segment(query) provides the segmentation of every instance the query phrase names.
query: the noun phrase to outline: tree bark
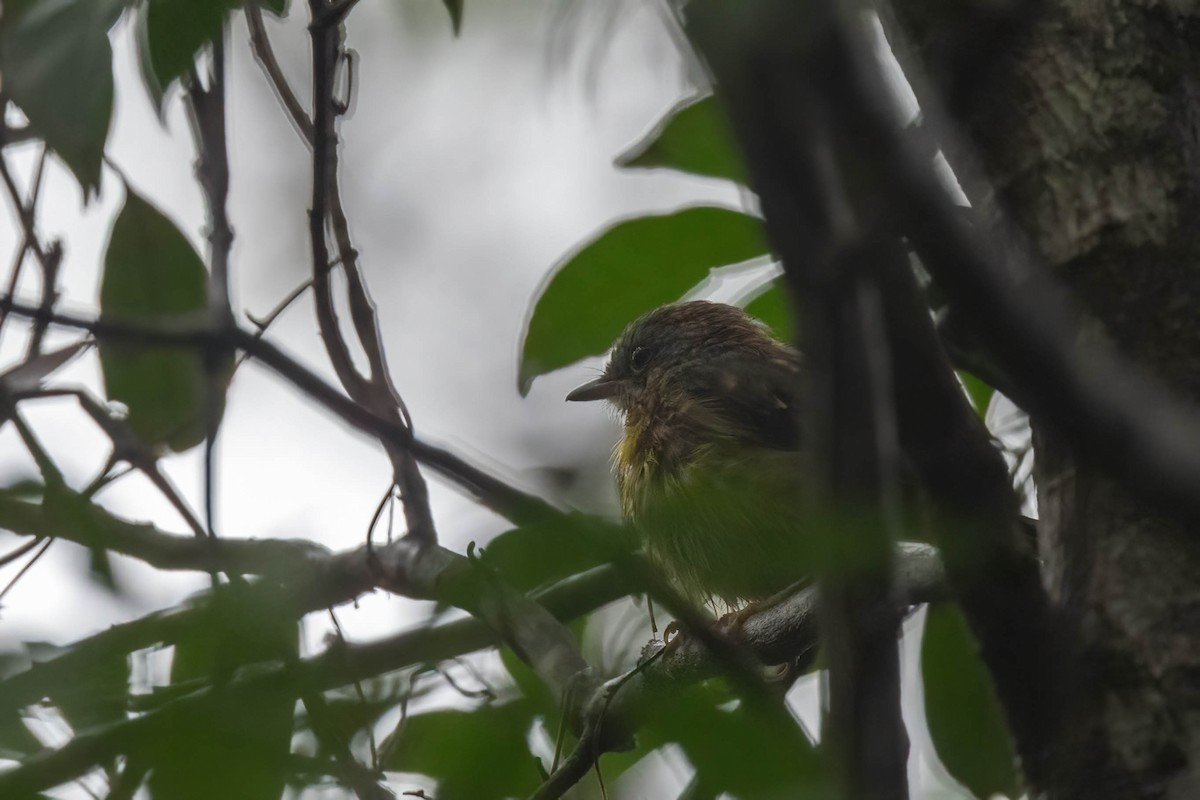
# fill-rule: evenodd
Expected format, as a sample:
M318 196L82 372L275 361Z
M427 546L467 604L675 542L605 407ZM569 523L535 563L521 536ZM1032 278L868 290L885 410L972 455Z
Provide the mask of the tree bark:
M1008 219L1028 238L1026 243L1073 292L1081 310L1074 324L1079 342L1108 342L1147 368L1192 403L1200 400L1200 7L1186 0L1056 0L1043 8L1035 23L1011 37L986 65L975 58L974 94L963 92L963 65L969 53L947 29L938 1L898 4L895 13L964 129ZM1200 530L1130 495L1074 453L1053 429L1034 418L1043 577L1053 600L1080 633L1077 713L1054 786L1035 787L1059 798L1200 798Z

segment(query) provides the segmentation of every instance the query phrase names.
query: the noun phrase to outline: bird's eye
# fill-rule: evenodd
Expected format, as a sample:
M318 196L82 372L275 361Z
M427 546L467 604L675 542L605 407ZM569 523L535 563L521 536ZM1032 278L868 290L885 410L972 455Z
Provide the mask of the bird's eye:
M648 365L651 355L650 349L646 347L636 347L631 353L629 362L631 369L635 372L641 372Z

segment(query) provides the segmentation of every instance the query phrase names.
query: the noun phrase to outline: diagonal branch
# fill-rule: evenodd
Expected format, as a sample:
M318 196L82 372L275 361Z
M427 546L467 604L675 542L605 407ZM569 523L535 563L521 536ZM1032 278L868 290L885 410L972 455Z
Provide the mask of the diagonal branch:
M58 274L63 252L60 244L56 240L47 246L43 245L36 231L35 207L45 156L45 151L37 169L30 201L26 203L22 200L20 191L11 173L6 159L0 153L0 175L22 228L23 241L11 281L15 285L18 270L26 250L33 253L41 271L41 292L40 309L47 313L52 310L58 298L57 285ZM36 319L26 351L26 359L32 359L40 353L47 327L46 321ZM0 118L0 146L7 141L8 131L6 122ZM0 108L6 107L6 101L0 91ZM0 324L5 319L0 315Z
M560 519L563 513L544 500L514 487L448 451L415 437L407 427L380 417L347 397L316 374L257 333L234 326L226 331L214 331L205 319L177 318L151 324L96 319L42 309L7 297L0 297L0 310L7 310L16 315L66 327L88 331L98 338L122 341L146 347L188 345L196 347L233 346L246 352L351 426L396 447L410 447L414 456L479 500L486 507L518 525Z
M313 135L313 125L311 119L288 82L276 57L265 28L261 11L256 2L246 3L245 13L250 35L250 41L252 52L266 74L269 82L301 138L311 146Z
M346 645L300 661L298 668L280 664L262 666L237 677L220 688L228 694L245 692L249 697L269 686L276 692L283 686L298 693L305 684L323 690L412 665L439 661L497 644L496 633L476 618L466 618L431 628L422 627L370 643ZM628 731L641 726L653 712L654 700L672 689L722 673L723 662L710 656L698 639L685 640L636 673L582 693L583 701L576 707L580 725L592 725L601 730L599 753L628 738ZM0 773L0 796L20 796L70 780L104 759L133 750L155 732L168 729L174 719L210 702L212 689L205 688L166 703L139 717L79 733L65 746L34 755L18 766ZM777 663L804 653L817 642L818 594L812 587L748 618L743 629L745 644L765 662ZM560 619L571 619L638 588L623 583L610 567L572 577L536 597ZM896 602L901 606L946 599L947 591L937 551L925 545L902 545L896 556ZM15 679L57 664L59 673L65 676L79 666L64 655L0 682L1 696L15 703L36 700L39 686ZM605 696L619 682L608 706L591 700Z
M7 294L11 296L15 294L23 268L26 262L26 256L37 242L29 237L30 227L23 225L20 245L14 255L12 265L10 269L7 290ZM43 175L48 153L48 148L43 146L33 178L28 200L19 212L18 216L23 219L34 219L41 188ZM0 310L0 333L1 335L8 316L6 312Z

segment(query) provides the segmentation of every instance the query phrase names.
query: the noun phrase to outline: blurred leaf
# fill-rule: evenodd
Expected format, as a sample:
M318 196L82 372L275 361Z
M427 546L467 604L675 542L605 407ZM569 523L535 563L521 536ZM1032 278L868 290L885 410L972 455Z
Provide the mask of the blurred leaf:
M193 65L199 50L220 35L223 23L229 11L241 3L236 0L148 0L139 9L138 23L139 57L143 79L160 115L163 96L171 83L187 72Z
M426 774L440 782L434 795L440 800L489 800L493 798L525 797L540 785L541 779L535 758L526 746L527 734L534 721L532 705L524 699L502 704L489 704L470 710L441 710L408 717L396 747L382 766L388 770Z
M748 183L745 170L722 111L713 95L705 95L686 98L670 110L653 130L616 159L616 164L622 167L645 168L665 167L700 175L728 179L744 185Z
M390 700L368 700L364 702L356 697L327 699L322 717L318 717L318 729L322 735L317 735L318 757L335 758L340 754L329 752L328 747L332 744L338 745L351 742L355 735L375 725L381 717L399 705L401 698ZM306 710L302 720L303 726L309 730L313 729ZM325 737L329 737L333 741L327 741Z
M746 312L767 325L778 339L790 343L794 342L796 334L792 308L784 289L777 280L765 291L745 306Z
M240 583L222 585L195 624L178 639L171 669L172 685L206 678L214 686L210 703L172 722L171 736L148 744L146 756L152 771L148 782L153 797L180 800L234 797L250 800L277 800L283 791L293 726L295 695L284 685L260 689L253 695L243 692L231 696L221 689L238 669L252 664L290 662L298 657L298 625L284 602L261 591L248 591Z
M712 269L753 259L768 252L759 219L737 211L710 207L692 207L668 214L639 217L614 224L555 267L536 300L525 335L519 373L519 390L525 395L534 378L590 355L603 353L628 323L644 312L677 299L709 274Z
M278 17L285 17L287 12L287 7L289 0L261 0L260 6Z
M607 529L596 535L583 517L574 517L580 524L565 531L562 520L542 525L530 525L508 531L497 536L488 543L482 554L482 561L496 570L510 586L524 592L605 563L618 551L631 552L637 545L633 540L619 540Z
M123 591L115 579L108 550L101 547L91 547L89 551L89 576L95 583L113 594L120 595Z
M461 32L462 21L464 5L464 0L442 0L449 14L451 20L453 33L457 37Z
M820 800L834 796L821 758L797 727L792 736L779 736L777 731L740 703L731 709L717 706L725 698L710 694L710 689L700 686L673 695L664 705L655 709L654 716L642 735L649 745L660 746L673 742L683 748L696 771L699 785L712 794L723 792L757 800L802 797L808 800Z
M76 730L107 724L124 718L127 709L130 668L127 655L117 649L104 654L96 653L89 661L86 670L73 672L68 679L60 680L46 692L50 702ZM27 642L25 646L34 662L46 661L62 653L66 648L44 642Z
M997 792L1016 798L1020 793L1015 751L988 673L977 652L977 646L959 609L950 603L928 606L923 638L921 661L928 728L940 760L952 776L979 798L987 798Z
M24 724L22 710L0 698L0 758L18 760L43 748L40 742ZM0 679L29 668L30 663L28 653L22 650L0 652Z
M189 312L198 312L205 308L208 276L203 263L176 225L128 188L125 204L112 227L99 294L102 319L139 322L170 322ZM149 445L165 444L179 453L203 441L206 430L204 417L205 373L202 355L194 348L147 348L103 340L98 349L108 398L124 403L128 409L128 425Z
M981 419L985 419L992 399L995 393L995 389L969 372L960 369L957 373L965 388L972 404Z
M20 107L33 131L65 162L81 185L86 202L99 188L102 158L113 109L112 53L107 34L125 8L125 0L6 0L0 34L0 65L6 95Z

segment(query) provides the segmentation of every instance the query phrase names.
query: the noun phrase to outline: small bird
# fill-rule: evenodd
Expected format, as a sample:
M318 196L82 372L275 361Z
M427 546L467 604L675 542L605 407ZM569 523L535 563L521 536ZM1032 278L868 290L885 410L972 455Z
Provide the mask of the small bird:
M800 455L799 394L800 353L777 339L762 325L736 306L696 300L662 306L633 321L618 338L602 376L571 391L567 401L609 400L623 416L623 434L614 451L614 468L624 515L641 530L648 555L684 595L697 602L723 601L730 610L768 598L796 583L805 573L806 548L802 519L803 463Z

